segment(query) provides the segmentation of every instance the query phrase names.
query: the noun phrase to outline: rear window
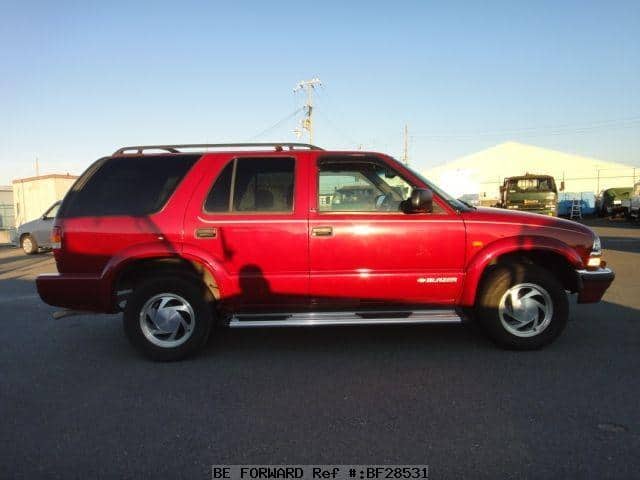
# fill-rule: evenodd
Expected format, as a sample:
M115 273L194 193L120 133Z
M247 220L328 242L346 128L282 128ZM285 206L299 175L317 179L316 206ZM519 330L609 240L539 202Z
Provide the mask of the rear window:
M112 157L100 160L90 167L74 185L67 195L59 213L59 217L104 216L142 216L151 214L161 210L184 176L198 159L200 155L145 155L141 156Z

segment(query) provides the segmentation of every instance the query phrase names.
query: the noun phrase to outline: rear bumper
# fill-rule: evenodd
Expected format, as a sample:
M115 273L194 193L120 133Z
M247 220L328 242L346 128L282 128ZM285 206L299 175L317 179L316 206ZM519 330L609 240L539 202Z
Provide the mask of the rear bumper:
M65 274L46 274L36 277L36 283L38 293L43 301L50 305L75 310L81 310L110 313L112 307L109 292L104 290L104 285L100 277L77 274L73 275Z
M615 278L615 274L610 268L601 268L592 271L586 270L577 270L579 284L578 295L578 303L594 303L600 301L602 297Z

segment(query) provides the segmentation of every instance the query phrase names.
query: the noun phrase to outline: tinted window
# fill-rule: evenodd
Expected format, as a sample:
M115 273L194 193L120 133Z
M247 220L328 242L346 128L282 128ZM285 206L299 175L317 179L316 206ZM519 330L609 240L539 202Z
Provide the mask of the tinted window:
M179 183L200 155L146 155L133 157L114 157L101 160L92 166L74 185L64 202L59 215L66 217L119 215L134 216L143 216L159 211L164 205Z
M225 212L229 211L229 205L231 184L233 171L234 162L230 162L223 170L215 182L207 197L205 204L205 210L209 212Z
M291 158L240 158L227 165L214 184L205 203L205 210L209 212L221 212L228 211L229 199L233 194L232 212L291 212L293 208L294 178L295 161ZM231 191L231 178L235 178L232 195ZM235 167L235 177L233 171Z

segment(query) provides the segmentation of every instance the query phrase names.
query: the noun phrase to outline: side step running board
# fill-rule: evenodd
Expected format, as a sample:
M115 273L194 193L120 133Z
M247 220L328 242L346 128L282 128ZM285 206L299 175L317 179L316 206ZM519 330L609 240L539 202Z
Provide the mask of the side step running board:
M426 324L461 323L463 319L453 310L439 310L398 311L335 312L288 313L280 314L257 314L235 315L230 319L229 328L276 327L315 326L385 325Z

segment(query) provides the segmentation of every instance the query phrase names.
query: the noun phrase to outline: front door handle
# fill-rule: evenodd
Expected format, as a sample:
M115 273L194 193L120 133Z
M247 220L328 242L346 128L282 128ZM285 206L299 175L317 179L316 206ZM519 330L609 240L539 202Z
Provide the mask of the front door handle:
M332 236L333 234L333 230L331 226L320 226L318 227L313 227L312 230L312 235L315 236Z
M208 228L199 228L195 230L195 237L198 238L216 238L217 236L217 229L215 228L210 227Z

